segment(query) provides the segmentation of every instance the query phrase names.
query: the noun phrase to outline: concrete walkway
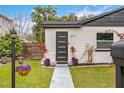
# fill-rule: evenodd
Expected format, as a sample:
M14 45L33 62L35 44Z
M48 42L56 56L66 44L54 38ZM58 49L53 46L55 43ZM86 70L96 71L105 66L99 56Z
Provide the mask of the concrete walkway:
M74 88L73 81L72 80L68 66L68 64L57 64L54 71L51 82L50 87L51 88Z

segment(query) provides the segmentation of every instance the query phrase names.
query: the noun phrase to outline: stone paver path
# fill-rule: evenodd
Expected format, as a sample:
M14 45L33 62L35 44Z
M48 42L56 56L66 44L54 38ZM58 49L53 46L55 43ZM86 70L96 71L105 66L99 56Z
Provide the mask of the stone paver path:
M54 71L51 82L50 87L51 88L74 88L73 82L71 76L68 66L68 64L57 64Z

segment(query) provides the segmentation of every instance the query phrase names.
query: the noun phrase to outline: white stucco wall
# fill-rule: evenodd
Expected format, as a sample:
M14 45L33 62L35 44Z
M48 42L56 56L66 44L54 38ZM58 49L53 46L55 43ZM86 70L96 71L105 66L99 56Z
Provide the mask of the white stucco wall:
M113 31L124 32L124 27L83 27L81 28L46 28L45 31L45 43L48 50L47 57L49 57L50 58L53 65L56 63L56 31L67 31L68 33L68 63L71 64L71 62L70 61L72 56L70 51L70 47L73 46L75 47L77 52L75 54L78 59L79 59L79 63L86 63L87 61L87 54L85 54L85 48L86 44L88 44L92 45L96 48L97 41L96 40L96 33L99 32L104 32L110 29L115 30ZM95 51L93 55L93 62L96 63L111 63L112 61L110 54L110 52L106 51L108 52ZM114 32L114 42L119 40L119 39Z
M47 57L49 57L50 58L53 65L56 63L56 31L64 31L68 32L68 50L69 48L70 47L72 40L71 41L70 36L71 34L75 34L78 33L79 29L77 28L47 28L49 29L45 29L45 44L48 50ZM69 55L68 59L69 61L70 57L70 52L68 51L68 57ZM73 43L77 44L75 41L77 40L74 40Z

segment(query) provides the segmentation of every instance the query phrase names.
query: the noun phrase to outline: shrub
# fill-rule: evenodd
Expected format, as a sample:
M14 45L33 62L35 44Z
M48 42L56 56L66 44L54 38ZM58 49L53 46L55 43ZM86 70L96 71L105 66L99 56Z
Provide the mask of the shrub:
M11 48L12 50L11 46L12 47L11 41L12 42L11 38L11 34L7 34L5 35L0 37L0 56L4 55L3 54L7 56L10 56L11 54ZM19 56L22 52L22 45L21 40L18 35L15 40L15 46L16 50L15 48L16 52L16 56Z
M45 55L47 51L47 49L44 43L42 43L38 46L40 50L40 52L44 55Z

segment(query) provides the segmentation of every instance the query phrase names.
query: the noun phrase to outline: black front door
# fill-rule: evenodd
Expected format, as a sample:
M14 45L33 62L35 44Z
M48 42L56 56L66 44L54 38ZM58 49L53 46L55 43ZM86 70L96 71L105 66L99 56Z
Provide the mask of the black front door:
M68 59L68 32L56 32L56 59L57 63L67 63Z

